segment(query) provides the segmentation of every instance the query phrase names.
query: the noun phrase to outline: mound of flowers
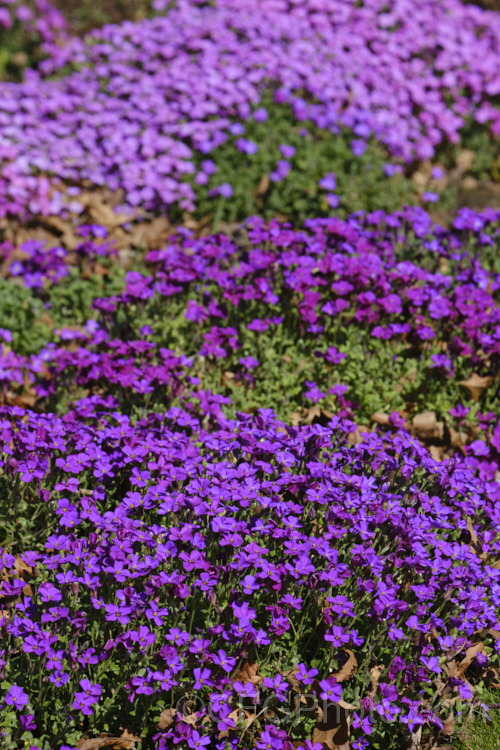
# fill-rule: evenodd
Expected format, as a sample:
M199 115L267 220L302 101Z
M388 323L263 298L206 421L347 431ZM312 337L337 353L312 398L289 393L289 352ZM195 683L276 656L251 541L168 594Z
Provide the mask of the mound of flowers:
M15 748L20 740L35 747L70 748L97 729L119 738L127 726L150 747L282 748L342 745L364 748L367 738L398 748L417 730L426 738L449 734L457 707L471 700L478 684L498 668L499 545L497 538L499 488L481 484L461 462L438 463L403 430L389 441L373 435L354 447L345 441L356 425L335 416L327 426L288 427L269 410L228 420L221 416L207 432L203 405L196 414L175 408L163 413L147 413L135 422L100 405L92 416L38 414L15 407L2 407L1 501L4 539L1 558L2 704L3 748Z
M496 101L499 74L497 49L500 33L500 22L496 14L452 0L410 2L375 0L358 5L347 0L277 3L267 0L219 0L214 4L184 0L154 19L95 30L86 39L48 45L50 55L39 71L27 70L22 84L4 83L0 86L0 154L2 169L0 214L57 213L64 210L67 184L76 189L84 182L123 191L127 205L154 208L176 204L191 211L196 201L196 184L209 184L214 191L228 190L200 166L201 160L234 134L234 147L251 156L257 146L245 137L245 119L265 120L268 112L259 103L264 89L274 88L276 103L289 102L298 123L310 117L319 127L335 131L344 124L353 130L353 153L362 154L371 135L388 146L391 153L405 160L431 157L441 141L458 142L460 129L469 118L498 132L500 120ZM286 156L279 160L275 173L281 179L291 168Z
M82 227L87 237L73 254L30 241L21 253L5 247L5 296L10 287L9 307L21 311L35 305L42 320L53 314L51 339L30 352L24 344L22 325L11 332L4 321L0 377L6 402L59 410L82 398L108 398L133 417L145 408L164 409L208 398L216 412L222 403L229 415L271 405L286 422L325 420L334 414L354 420L358 425L396 428L402 425L428 440L438 458L460 449L485 479L495 479L500 442L498 401L500 342L500 270L497 257L498 212L460 212L450 230L436 226L420 208L392 213L308 221L303 231L253 217L233 240L222 234L196 238L186 229L171 237L165 246L137 258L133 270L121 271L102 227ZM108 296L94 298L95 290L108 290ZM72 305L63 316L61 299ZM88 300L77 313L79 299ZM110 279L97 286L95 279Z

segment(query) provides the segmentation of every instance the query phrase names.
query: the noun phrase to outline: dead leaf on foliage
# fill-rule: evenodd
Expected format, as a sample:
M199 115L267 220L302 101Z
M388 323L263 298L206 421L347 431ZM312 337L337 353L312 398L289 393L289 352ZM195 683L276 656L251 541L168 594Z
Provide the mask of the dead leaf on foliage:
M467 441L468 436L466 432L462 431L457 431L453 428L449 426L450 443L452 447L457 448L463 448Z
M470 394L474 401L478 401L483 391L490 386L494 379L490 376L481 377L474 372L468 380L460 381L459 384L465 387L469 390Z
M86 209L91 219L96 223L109 229L113 229L129 221L131 217L123 213L116 214L112 207L104 202L99 194L95 193L81 193L78 200Z
M377 424L382 425L384 426L389 425L389 421L390 419L389 415L383 412L375 412L371 417L371 422L375 422Z
M489 688L500 689L500 670L490 667L484 672L481 676L485 683Z
M97 262L95 262L94 264L93 262L92 270L95 275L102 277L109 276L110 272L109 268Z
M462 149L458 155L456 159L456 164L458 169L462 172L468 171L471 167L475 156L474 152L469 149Z
M438 446L433 445L429 446L429 452L434 460L438 462L441 462L444 458L444 450L443 448L439 446Z
M137 223L132 227L131 231L127 236L130 244L135 247L154 249L161 247L162 245L175 230L166 217L156 217L153 221Z
M384 665L375 665L370 671L371 676L370 680L372 689L370 694L373 699L376 694L378 688L379 682L380 677L384 669Z
M313 730L312 743L321 743L324 749L333 750L349 750L350 724L348 711L343 708L338 704L334 703L327 703L325 714L320 705L316 710L316 724Z
M455 659L451 659L447 664L443 665L443 669L446 675L451 678L455 676L458 668L458 664L456 660Z
M125 730L119 738L108 733L101 733L99 737L89 739L87 735L83 735L77 744L77 750L98 750L101 748L113 748L116 750L134 750L138 747L136 743L141 742L140 738Z
M229 714L227 718L233 720L236 726L238 724L240 717L241 713L245 715L245 731L249 728L255 719L255 713L251 713L243 709L238 708L233 711ZM220 739L228 736L229 732L230 731L226 730L220 732L218 738Z
M41 225L46 227L51 231L56 233L59 235L58 239L69 251L73 250L82 242L82 238L76 235L74 231L75 227L70 222L66 222L57 216L47 216L45 217L38 217L38 220Z
M331 675L338 681L336 682L342 682L352 676L356 673L358 664L355 656L353 652L349 649L343 649L348 654L349 658L340 670L340 671Z
M291 669L283 674L283 676L287 681L293 689L300 693L301 690L301 686L299 682L296 678L296 674L298 673L298 666L296 666Z
M411 732L410 737L410 741L408 745L409 750L421 750L422 725L421 724L418 728Z
M268 189L270 184L270 180L268 174L262 176L258 185L254 192L254 196L257 197L264 195Z
M484 643L481 641L472 646L466 650L464 659L463 659L458 667L456 674L456 677L460 679L462 678L466 670L471 664L478 653L482 652L484 649Z
M453 714L449 714L443 721L443 728L442 732L447 735L452 735L455 730L455 722Z
M264 679L258 674L259 670L259 667L257 663L247 661L239 671L233 678L233 683L239 681L243 683L249 682L254 685L258 685Z
M311 425L314 419L320 417L322 412L321 408L317 406L314 406L307 409L307 414L306 412L305 420L306 424Z
M412 421L413 430L417 437L424 438L437 438L442 439L444 432L444 426L443 422L437 422L435 412L426 411L416 415Z
M347 439L348 444L359 444L365 441L367 435L371 432L370 427L365 425L358 425L355 431L348 434Z
M161 712L159 723L158 721L157 726L160 731L164 731L173 724L176 713L176 709L170 708Z
M33 569L22 560L18 554L15 558L14 568L17 572L17 578L24 581L26 584L21 591L27 596L32 596L33 594L32 588L29 582L34 576ZM3 570L0 576L3 580L12 580L12 577L7 575ZM5 594L0 594L0 598L4 598Z

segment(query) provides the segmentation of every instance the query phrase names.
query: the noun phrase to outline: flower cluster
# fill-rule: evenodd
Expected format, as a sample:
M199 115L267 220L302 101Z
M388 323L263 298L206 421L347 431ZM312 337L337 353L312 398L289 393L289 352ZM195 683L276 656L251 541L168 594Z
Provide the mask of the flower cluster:
M5 537L20 536L14 555L7 544L1 555L3 715L9 738L44 736L52 749L73 747L90 719L114 729L131 722L160 748L182 743L182 747L217 746L291 749L292 739L306 741L306 720L317 717L312 739L323 725L324 714L312 713L311 702L319 701L323 712L340 708L353 712L351 738L361 748L389 722L393 736L401 740L421 724L427 732L441 730L452 698L469 701L482 674L498 664L499 544L495 531L500 493L497 483L481 484L461 462L436 463L404 430L388 441L374 435L350 449L346 440L356 425L336 417L326 426L287 427L269 410L228 420L222 414L211 432L203 429L204 406L198 416L178 408L134 421L102 405L98 416L39 414L14 407L1 408L1 503ZM288 698L306 693L309 709L290 716ZM150 728L156 715L161 731Z
M500 117L494 100L498 93L500 19L494 14L455 0L422 0L417 5L409 0L371 0L359 6L349 0L328 0L276 3L271 0L219 0L211 5L182 0L162 16L94 31L84 40L75 38L62 45L53 43L41 71L28 70L22 84L3 83L0 88L0 158L2 162L0 216L29 209L32 213L58 213L66 203L62 183L77 185L84 181L123 190L127 205L154 208L175 203L191 211L197 198L191 182L205 184L207 173L197 167L202 156L211 153L239 127L235 148L247 154L255 154L256 144L242 136L247 118L266 119L266 109L259 106L263 90L272 82L277 103L289 102L298 122L310 117L318 126L335 131L342 125L353 129L352 153L361 156L371 136L385 143L393 154L404 159L429 158L443 138L455 143L467 117L499 131ZM289 169L286 154L271 175L273 181L283 180ZM220 195L229 194L230 186L220 185L215 174L210 187Z
M67 24L61 13L47 0L34 0L34 2L21 2L21 0L0 0L0 28L11 32L18 23L24 30L26 34L35 35L39 38L43 50L49 54L54 44L69 41L66 32Z
M377 412L396 412L409 422L422 411L435 411L439 423L428 437L451 450L469 450L468 444L490 444L499 415L497 394L500 351L500 270L496 256L499 212L460 212L450 230L434 225L422 209L408 209L390 214L377 213L340 219L310 220L303 231L255 218L247 221L245 238L234 241L221 234L196 239L187 229L172 237L164 248L149 251L144 262L124 275L121 293L93 300L93 316L78 326L72 321L53 329L52 340L40 350L23 356L10 341L7 327L2 335L8 346L0 357L0 378L5 398L28 398L24 405L48 398L49 408L56 408L60 396L81 402L82 397L111 397L129 413L156 404L160 409L198 399L201 391L230 403L230 413L272 403L279 416L289 420L295 412L313 407L367 424ZM88 262L99 257L113 264L112 248L89 239L69 257L60 247L43 251L36 243L24 246L25 259L7 249L5 267L15 280L23 279L35 299L50 307L53 292L67 284L67 262L80 258L81 279L85 277ZM486 477L496 472L487 446L478 453ZM469 416L456 425L453 410L460 404L468 405ZM359 379L360 365L368 377Z

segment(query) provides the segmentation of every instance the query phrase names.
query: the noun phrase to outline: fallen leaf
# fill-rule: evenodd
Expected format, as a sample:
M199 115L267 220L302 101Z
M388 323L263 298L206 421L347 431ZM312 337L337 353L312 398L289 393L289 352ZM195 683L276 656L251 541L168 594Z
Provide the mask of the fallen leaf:
M418 728L411 732L410 737L410 741L408 745L408 750L421 750L422 725L421 724Z
M465 656L458 668L456 674L456 678L462 678L466 670L471 664L478 653L482 652L484 649L484 643L481 641L472 646L466 651Z
M412 421L413 431L419 438L437 438L442 439L444 434L444 424L436 421L436 416L435 412L426 411L415 416Z
M378 688L379 682L380 677L384 669L384 665L375 665L370 671L371 676L370 680L372 689L370 694L373 699L376 694Z
M255 713L252 714L247 711L239 708L234 710L229 714L227 718L233 720L236 726L242 717L241 714L245 714L245 731L248 729L255 719ZM226 737L230 733L226 730L219 733L219 739Z
M348 659L339 672L332 674L338 682L342 682L354 675L356 673L358 664L355 656L353 652L349 649L344 649L349 657Z
M233 679L233 684L235 681L239 681L243 683L249 682L254 685L258 685L264 679L258 674L259 668L257 663L247 661L241 669L235 676Z
M481 676L485 683L489 688L500 689L500 670L490 667L484 672Z
M490 386L494 379L490 376L481 377L474 372L468 380L460 381L459 384L465 387L469 390L471 396L474 401L478 401L483 391Z
M324 711L319 705L316 712L317 717L315 726L313 730L312 743L321 743L323 749L334 750L349 750L350 724L348 711L343 708L338 704L334 703L327 703Z
M270 181L268 174L263 175L257 187L254 192L254 195L257 197L264 195L267 191L269 187Z
M316 406L314 406L307 409L307 413L305 419L306 424L310 425L312 424L314 419L320 417L321 415L321 411L320 407Z
M296 678L296 674L298 673L298 666L296 666L283 674L284 679L285 678L292 688L298 692L301 692L301 686L299 682Z
M444 450L443 448L439 446L438 446L433 445L429 446L429 452L434 460L438 462L441 462L444 458Z
M77 750L98 750L101 748L113 748L116 750L134 750L137 746L136 742L140 742L140 738L134 736L125 731L121 737L115 737L108 733L101 733L100 738L93 738L89 739L88 735L84 735L77 743Z
M468 171L471 167L475 156L474 152L469 149L462 149L458 155L456 159L456 164L458 169L462 172Z
M449 714L443 721L443 728L442 732L447 735L452 735L455 730L455 722L453 714Z
M94 262L92 268L93 273L98 276L102 277L109 276L110 272L109 268L97 262Z
M366 437L371 431L369 427L365 425L358 425L355 431L348 434L347 439L348 444L361 444L366 438Z
M159 722L158 722L157 726L160 731L164 731L173 724L176 713L176 709L170 708L162 711Z
M376 423L377 424L387 426L389 423L390 418L389 415L383 412L376 412L371 416L371 421Z
M32 596L33 594L32 588L29 582L34 576L33 569L22 560L18 554L15 557L14 567L17 573L17 578L24 581L26 584L21 591L27 596ZM12 580L12 576L8 576L3 570L0 576L3 580ZM0 598L4 598L5 594L0 594Z

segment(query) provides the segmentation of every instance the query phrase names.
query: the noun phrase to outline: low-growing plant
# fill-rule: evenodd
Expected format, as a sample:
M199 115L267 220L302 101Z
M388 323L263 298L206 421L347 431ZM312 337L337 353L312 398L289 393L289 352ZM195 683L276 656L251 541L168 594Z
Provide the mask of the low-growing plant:
M229 421L209 398L186 411L176 408L163 415L150 413L134 424L96 398L86 399L87 411L59 416L2 408L2 548L2 746L9 750L24 745L62 750L102 731L119 738L125 726L148 747L197 746L264 748L269 741L277 750L319 742L368 747L398 750L417 730L427 740L450 734L450 704L457 714L470 703L474 683L497 666L498 534L492 530L498 515L498 486L481 484L463 463L437 463L404 432L388 441L372 435L353 448L345 441L355 424L335 418L325 427L288 428L268 410ZM207 416L213 428L207 432L200 424Z

